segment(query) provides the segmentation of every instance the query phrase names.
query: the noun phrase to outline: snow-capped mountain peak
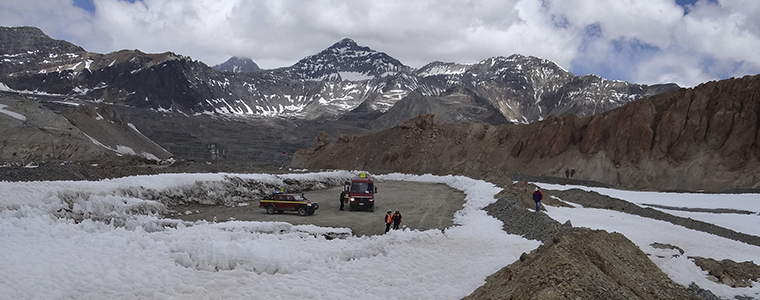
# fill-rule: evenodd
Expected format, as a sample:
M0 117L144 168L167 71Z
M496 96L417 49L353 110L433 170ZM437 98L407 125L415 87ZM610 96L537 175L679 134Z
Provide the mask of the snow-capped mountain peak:
M298 80L334 81L349 80L353 81L370 79L390 74L394 74L412 69L384 53L376 51L368 47L360 46L353 40L349 38L345 38L318 53L305 58L290 67L282 69L283 73L290 78Z
M213 66L212 68L222 72L241 73L253 73L258 72L261 70L259 67L252 59L248 58L234 56L229 59L223 63Z

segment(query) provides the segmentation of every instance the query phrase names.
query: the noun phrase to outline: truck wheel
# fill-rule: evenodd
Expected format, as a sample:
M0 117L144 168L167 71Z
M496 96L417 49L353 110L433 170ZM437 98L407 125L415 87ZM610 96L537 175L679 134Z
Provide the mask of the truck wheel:
M275 209L274 206L270 205L266 208L268 214L273 214L275 213Z
M307 214L307 209L303 206L302 206L298 208L298 214L301 216L306 216Z
M371 206L369 209L370 212L374 212L374 206Z

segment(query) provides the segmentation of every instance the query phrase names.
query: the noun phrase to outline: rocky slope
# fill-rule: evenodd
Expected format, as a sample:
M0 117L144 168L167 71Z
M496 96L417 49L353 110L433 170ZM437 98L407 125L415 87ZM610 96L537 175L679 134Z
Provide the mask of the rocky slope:
M98 146L91 141L89 137L63 117L40 106L35 102L22 97L0 93L0 155L5 163L14 163L23 165L48 160L68 161L77 160L89 160L105 156L108 151L104 148Z
M117 113L104 106L99 109L91 105L85 105L70 107L71 103L61 102L46 102L44 106L39 100L42 96L36 97L37 100L11 93L0 92L0 158L5 163L25 165L31 163L35 165L44 162L95 161L101 159L110 160L117 156L132 155L156 160L170 158L171 154L140 133L132 124L128 123ZM65 112L51 110L48 105L66 108Z
M297 153L292 162L293 167L315 169L361 169L379 173L398 172L445 174L460 174L494 181L514 173L600 183L606 185L625 188L661 190L701 190L716 191L758 189L760 185L758 158L760 141L758 126L760 75L702 84L692 89L683 89L645 98L611 111L583 118L567 115L561 118L551 115L544 120L527 125L509 125L495 126L485 123L438 123L433 115L426 114L404 122L393 128L369 135L332 137L320 136L316 144Z

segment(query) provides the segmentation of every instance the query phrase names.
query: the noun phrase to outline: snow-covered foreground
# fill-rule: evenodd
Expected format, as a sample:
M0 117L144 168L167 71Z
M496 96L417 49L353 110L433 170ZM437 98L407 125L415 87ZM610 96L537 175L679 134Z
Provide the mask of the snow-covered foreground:
M538 243L502 233L500 222L488 216L480 209L490 203L499 189L491 184L462 177L386 175L381 179L410 180L445 183L466 193L466 204L454 219L458 225L444 231L397 231L381 236L328 240L308 233L325 231L314 226L292 226L282 223L241 222L183 224L175 221L175 228L162 228L156 216L135 215L125 221L126 226L118 227L88 220L79 223L54 217L70 198L87 200L75 200L74 210L98 218L124 218L124 213L148 206L145 200L124 196L115 191L138 187L146 189L173 189L199 181L223 180L223 175L209 174L171 175L167 174L90 182L62 182L0 183L0 254L0 298L25 299L75 298L80 299L133 298L234 299L389 299L459 299L483 284L487 276L513 261L522 253L538 247ZM269 182L281 181L284 177L345 178L353 176L347 172L279 176L265 175L234 175Z
M150 212L161 209L154 201L140 199L141 194L163 191L170 195L204 182L222 181L228 175L277 185L287 178L320 182L339 182L356 174L341 172L281 175L168 174L132 177L94 182L0 182L0 299L134 299L305 299L460 299L484 283L487 276L518 259L520 254L536 248L540 243L504 233L500 222L486 215L482 208L493 202L499 188L489 183L458 176L423 176L392 174L376 176L380 179L443 183L466 193L465 205L455 216L455 225L445 230L393 231L387 235L328 240L318 233L347 230L262 222L189 223L159 219ZM697 232L666 223L618 213L592 209L547 207L549 215L560 221L571 220L574 225L621 232L647 252L652 253L651 242L669 243L681 247L690 255L759 263L760 248ZM707 281L703 272L685 257L661 259L652 256L654 261L678 283L687 284L693 281L721 296L730 297L736 294L758 295L760 285L739 291ZM633 202L676 206L707 207L720 198L718 207L760 211L760 202L744 195L713 195L713 201L677 203L666 201L672 194L658 202L640 192L625 196L613 195ZM740 222L730 222L734 230L757 235L759 217L754 215ZM81 215L82 222L61 216Z

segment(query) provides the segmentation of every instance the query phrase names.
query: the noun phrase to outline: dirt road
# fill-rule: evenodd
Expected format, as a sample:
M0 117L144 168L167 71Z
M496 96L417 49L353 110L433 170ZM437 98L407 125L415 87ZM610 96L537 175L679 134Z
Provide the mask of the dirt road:
M383 218L388 210L399 210L403 215L401 227L423 230L436 228L443 229L452 225L453 214L463 207L465 195L460 191L451 188L443 184L436 184L399 181L384 181L376 183L378 190L374 212L360 211L339 210L339 197L342 186L323 190L305 192L306 199L319 202L319 208L314 215L303 217L294 212L288 212L270 215L266 213L264 209L259 208L259 201L252 201L246 206L231 207L202 205L196 204L173 207L169 208L180 213L170 217L189 221L206 220L211 221L215 219L220 222L229 220L252 221L276 221L287 222L295 225L312 224L319 226L342 228L350 228L356 236L383 234L385 229ZM192 214L183 214L188 211Z

